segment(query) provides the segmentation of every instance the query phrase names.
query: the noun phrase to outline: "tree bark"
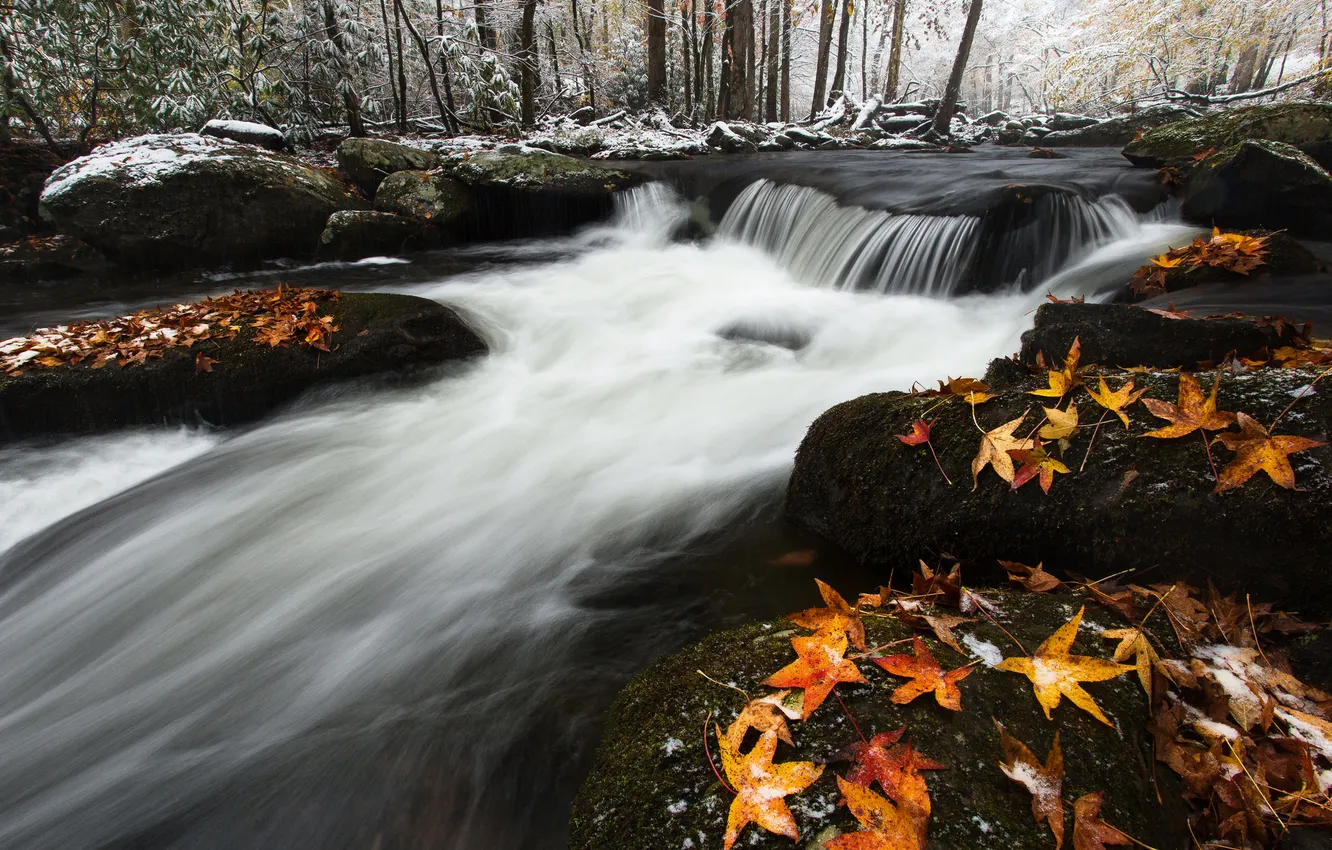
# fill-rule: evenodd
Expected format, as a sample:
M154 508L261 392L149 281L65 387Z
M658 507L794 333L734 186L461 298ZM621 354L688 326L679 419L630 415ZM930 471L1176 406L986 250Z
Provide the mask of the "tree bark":
M554 94L559 98L563 98L564 93L558 55L558 44L555 33L554 22L548 18L546 30L551 61Z
M714 71L714 47L716 24L716 12L710 0L705 0L705 31L703 49L705 59L706 93L707 100L704 109L706 118L710 120L717 114L717 95Z
M906 9L906 0L895 0L891 42L886 85L884 98L886 102L896 101L898 97L898 90L900 82L900 71Z
M826 105L826 94L828 63L831 45L832 30L836 14L836 0L822 0L820 15L820 22L818 48L816 58L814 89L810 113L811 118L818 114Z
M971 0L965 26L949 79L935 117L933 129L938 134L944 136L949 135L951 120L956 108L960 88L982 9L982 0Z
M691 64L692 45L689 8L686 2L680 2L680 44L682 61L684 100L684 111L687 116L693 113L693 89L694 75Z
M395 8L399 11L411 37L419 50L426 68L429 83L434 101L446 128L451 128L450 119L450 112L441 96L438 83L428 45L412 21L402 0L395 0Z
M336 13L332 0L323 0L322 7L326 34L334 47L340 78L338 85L341 95L349 129L349 136L362 137L367 135L360 109L360 96L356 88L350 72L347 56L350 51L344 34L337 20Z
M781 28L781 17L779 5L785 3L785 0L768 0L768 48L766 56L768 85L766 92L765 112L767 121L779 121L778 105L779 77L779 47Z
M843 92L845 87L849 26L853 8L853 0L844 0L838 34L838 45L835 75L829 93L828 103L833 103Z
M440 68L440 75L442 76L447 110L444 114L444 123L449 133L456 136L460 131L455 103L452 91L451 82L446 53L443 45L444 31L444 21L443 0L436 0L436 31L441 47L439 56Z
M666 20L663 0L647 0L647 19L646 23L647 45L647 95L650 103L658 105L664 103L666 91Z
M781 74L781 111L780 120L784 123L789 123L791 110L790 85L791 43L791 7L794 0L780 0L782 7L781 38L782 61Z
M399 106L398 111L398 124L400 133L406 134L408 130L407 99L407 86L402 35L400 18L403 11L400 0L395 0L394 7L394 27L396 40L398 87Z
M533 128L536 122L537 61L535 30L535 17L537 0L523 0L521 20L519 30L519 49L518 56L520 75L520 104L521 120L524 127Z
M570 0L575 39L579 49L581 67L584 79L584 85L588 94L588 105L595 109L595 79L587 57L589 48L590 34L588 39L584 38L578 7L578 0Z
M396 64L392 44L388 8L386 0L380 0L381 15L384 31L384 43L388 65L388 79L395 120L398 116L400 111L400 104L399 93L396 78Z
M495 51L497 47L496 33L489 23L489 9L485 0L474 0L474 16L480 45L486 50Z
M734 0L726 6L725 30L722 45L722 79L719 86L719 95L722 99L718 106L719 118L749 120L752 116L753 93L752 80L748 73L753 68L753 9L752 0Z

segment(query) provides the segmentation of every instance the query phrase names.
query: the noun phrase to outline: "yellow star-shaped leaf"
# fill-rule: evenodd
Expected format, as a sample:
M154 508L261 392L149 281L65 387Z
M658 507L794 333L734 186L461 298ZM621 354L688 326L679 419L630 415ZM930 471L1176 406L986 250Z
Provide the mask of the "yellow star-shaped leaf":
M1090 694L1078 683L1109 680L1135 668L1107 660L1069 654L1085 609L1084 605L1071 621L1063 625L1044 641L1030 657L1004 658L997 668L1025 675L1032 681L1036 697L1048 719L1053 708L1057 707L1063 696L1105 724L1112 725L1099 708Z
M1014 462L1008 452L1026 450L1033 448L1032 439L1014 437L1013 432L1025 418L1025 414L991 430L983 435L977 455L972 459L971 470L973 474L973 491L978 488L978 474L989 464L1004 481L1012 484L1015 474Z
M1133 392L1135 382L1131 378L1118 390L1111 392L1103 376L1099 380L1099 391L1093 391L1090 387L1086 388L1089 395L1101 406L1117 415L1121 419L1127 431L1129 427L1129 421L1123 409L1137 400L1145 393L1146 389Z
M747 824L753 823L770 832L798 840L799 832L793 816L784 800L785 796L802 791L818 779L824 768L811 762L773 763L778 737L776 730L764 732L753 749L748 754L741 754L726 735L714 724L724 772L736 791L730 807L724 842L724 850L730 850Z

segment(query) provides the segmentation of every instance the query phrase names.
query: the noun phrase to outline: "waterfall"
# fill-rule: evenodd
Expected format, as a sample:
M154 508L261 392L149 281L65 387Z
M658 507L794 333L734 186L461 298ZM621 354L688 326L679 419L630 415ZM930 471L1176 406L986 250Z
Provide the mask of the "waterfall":
M1035 197L1005 196L983 216L903 214L844 205L819 190L760 179L745 188L725 213L718 232L723 238L760 248L772 256L796 278L812 285L882 293L948 296L968 288L988 291L1012 285L1028 290L1104 244L1134 236L1143 221L1118 195L1090 201L1068 191L1046 191Z

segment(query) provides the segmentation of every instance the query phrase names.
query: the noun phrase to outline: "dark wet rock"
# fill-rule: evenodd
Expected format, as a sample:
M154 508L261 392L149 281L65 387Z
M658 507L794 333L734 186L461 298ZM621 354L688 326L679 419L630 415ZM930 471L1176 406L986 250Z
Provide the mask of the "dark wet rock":
M789 150L794 146L794 142L791 137L783 133L776 133L771 139L769 143L775 145L783 150Z
M1325 238L1332 233L1332 176L1313 159L1291 145L1263 140L1247 140L1215 153L1194 168L1183 193L1181 211L1185 218L1202 224L1233 228L1285 229L1299 236Z
M1022 144L1033 146L1039 145L1046 136L1050 135L1050 131L1040 127L1033 127L1026 130L1020 140Z
M1041 159L1063 159L1067 156L1051 149L1039 147L1034 147L1028 154L1028 158Z
M1190 117L1196 113L1182 107L1171 105L1157 105L1129 114L1108 119L1077 129L1055 131L1046 136L1044 142L1048 146L1120 146L1131 142L1139 131L1145 131Z
M793 126L788 128L783 132L795 142L811 146L815 146L831 138L825 134L809 130L802 127Z
M175 348L138 366L94 368L85 364L26 370L20 377L0 377L0 442L67 434L102 432L126 427L183 423L228 426L254 421L292 401L311 388L342 380L390 372L399 373L486 353L485 343L451 310L427 299L403 294L347 294L319 305L320 313L333 315L341 329L334 335L332 352L301 346L270 347L252 342L249 330L236 340L208 341L189 348ZM195 358L198 352L216 360L210 371L196 373Z
M437 246L443 239L439 229L428 225L423 221L387 212L354 210L336 212L331 215L324 231L320 237L319 255L324 258L348 261L374 256L394 255Z
M1075 338L1080 340L1083 362L1123 366L1195 369L1200 362L1218 362L1231 352L1241 357L1255 356L1295 342L1296 330L1287 326L1280 331L1269 325L1259 326L1255 320L1238 318L1172 318L1130 304L1046 303L1037 310L1034 327L1023 334L1020 358L1025 363L1035 365L1038 352L1044 352L1047 363L1059 363Z
M1326 166L1332 165L1332 103L1293 102L1242 107L1223 110L1156 128L1127 143L1122 154L1136 165L1155 168L1163 167L1172 157L1193 156L1214 149L1222 149L1246 140L1259 139L1278 142L1298 147Z
M1238 591L1318 619L1332 614L1332 583L1327 580L1324 555L1332 544L1332 446L1291 456L1299 491L1282 490L1260 473L1243 487L1218 495L1201 438L1147 439L1140 435L1163 424L1138 403L1127 409L1133 428L1126 431L1114 416L1102 423L1089 455L1090 426L1100 419L1101 409L1079 389L1076 399L1085 430L1077 435L1063 460L1074 473L1058 476L1048 496L1033 483L1015 492L987 468L973 492L969 472L980 438L966 403L937 405L937 399L894 393L871 394L836 406L815 420L798 451L786 501L789 519L839 545L857 559L887 574L908 572L919 558L946 552L962 559L969 581L1001 580L997 558L1073 570L1095 578L1142 569L1144 582L1211 581L1223 592ZM1220 383L1219 404L1224 411L1242 411L1269 425L1318 374L1314 369L1292 369L1227 374ZM987 431L1027 412L1023 433L1039 424L1039 399L1027 392L1047 386L1044 374L995 384L1000 396L976 409L977 421ZM1332 426L1332 398L1319 389L1287 412L1277 431L1327 442ZM930 455L892 439L929 411L933 445L955 485L948 487ZM1179 378L1170 372L1132 374L1136 387L1161 400L1176 401ZM1212 450L1219 469L1234 456L1219 446ZM1117 388L1129 374L1108 381ZM1083 364L1090 362L1084 339Z
M1045 126L1052 131L1072 131L1100 124L1100 119L1095 118L1084 115L1078 115L1066 113L1056 113L1047 119Z
M259 146L271 150L283 150L287 148L287 141L282 131L266 125L250 122L220 119L214 119L207 122L200 130L200 134Z
M438 165L439 157L431 152L385 140L365 138L349 138L339 145L336 154L339 169L345 173L350 181L364 192L367 198L374 198L378 187L387 177L397 172L430 170Z
M228 263L243 265L274 257L311 255L330 213L359 205L335 179L295 158L244 144L192 134L141 136L103 146L55 171L47 181L39 203L42 218L98 249L121 265L175 268Z
M998 131L996 135L996 143L1004 145L1012 145L1020 142L1024 133L1024 129L1020 123L1014 122L1010 122L1008 125Z
M808 327L779 321L776 322L756 319L738 320L716 331L719 337L730 341L760 343L796 351L804 349L810 342L813 334Z
M375 206L378 211L429 221L436 226L443 227L456 223L474 212L476 203L473 191L441 170L428 171L400 171L391 175L381 183L375 197Z
M1165 270L1165 292L1170 293L1208 284L1223 283L1243 285L1252 289L1257 300L1261 300L1265 291L1274 278L1284 279L1298 276L1318 274L1327 270L1325 264L1303 244L1285 232L1260 229L1244 229L1237 232L1267 240L1264 263L1245 276L1220 267L1204 266L1188 269L1182 266ZM1160 293L1147 296L1134 292L1131 287L1125 290L1124 299L1131 302L1143 301Z
M994 127L1002 127L1008 124L1012 119L1008 114L1000 110L995 110L977 118L975 122L985 124Z
M942 710L928 694L903 707L888 698L901 681L861 661L869 685L839 685L837 691L866 737L904 727L914 747L947 768L926 773L932 805L928 845L936 850L1008 850L1054 846L1048 828L1032 819L1030 794L999 771L1002 751L992 717L1044 758L1058 729L1067 772L1063 799L1107 790L1104 819L1153 847L1180 847L1187 841L1185 812L1173 773L1153 769L1145 697L1131 674L1087 688L1118 728L1107 727L1065 701L1054 712L1054 724L1042 715L1028 679L981 664L961 684L963 712ZM617 697L591 773L574 800L570 850L608 850L720 846L732 797L716 781L703 748L704 724L709 714L725 728L744 704L738 693L705 680L698 670L755 695L767 692L759 682L796 658L789 638L806 632L777 619L718 633L663 659L636 677ZM835 834L857 830L855 819L838 802L836 776L847 774L847 762L831 761L858 738L832 696L806 722L789 724L797 747L779 743L775 761L829 760L821 778L805 791L787 799L801 832L798 844L749 825L736 847L813 849ZM999 591L992 594L1002 626L1028 647L1035 646L1078 611L1080 599ZM1096 637L1096 630L1125 626L1106 610L1088 608L1074 652L1108 658L1110 643ZM1019 651L999 627L979 617L957 630L990 653L1016 656ZM898 621L866 618L867 641L877 646L910 636ZM949 670L972 660L930 640L937 658ZM715 738L709 741L713 761L718 759Z
M591 106L583 106L570 113L568 117L580 124L585 125L590 124L596 117L595 109Z

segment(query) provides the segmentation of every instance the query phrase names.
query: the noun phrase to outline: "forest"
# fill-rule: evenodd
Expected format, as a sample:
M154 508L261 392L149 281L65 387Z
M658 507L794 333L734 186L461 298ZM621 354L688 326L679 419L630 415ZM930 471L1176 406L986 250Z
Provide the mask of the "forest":
M790 123L816 116L845 93L858 103L916 101L949 96L974 117L996 109L1019 114L1066 112L1106 115L1161 101L1224 102L1274 90L1325 88L1330 55L1327 0L1146 0L1142 2L1043 0L679 0L366 0L9 0L0 19L0 132L32 135L65 152L83 151L92 142L139 132L194 129L211 118L230 118L263 123L305 140L332 126L352 133L517 134L551 116L590 106L597 116L658 110L682 123L730 119Z

